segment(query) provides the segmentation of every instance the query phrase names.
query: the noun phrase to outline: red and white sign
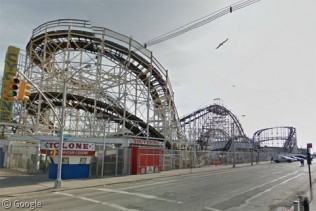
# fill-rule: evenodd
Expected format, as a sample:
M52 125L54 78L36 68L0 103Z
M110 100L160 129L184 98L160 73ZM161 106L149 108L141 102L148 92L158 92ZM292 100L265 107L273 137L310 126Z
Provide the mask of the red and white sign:
M312 143L307 143L307 148L310 149L308 148L313 148L312 145Z
M128 142L129 144L140 145L145 145L149 146L147 145L156 146L161 146L163 145L163 141L150 140L136 139L129 139Z
M69 150L86 151L95 151L95 143L91 143L77 142L63 142L63 150ZM59 149L59 142L53 141L42 141L41 144L41 149Z
M71 142L63 142L63 155L72 156L91 156L95 155L95 143L72 142ZM51 155L56 154L54 155L58 155L59 147L59 142L53 141L42 141L41 144L41 153Z

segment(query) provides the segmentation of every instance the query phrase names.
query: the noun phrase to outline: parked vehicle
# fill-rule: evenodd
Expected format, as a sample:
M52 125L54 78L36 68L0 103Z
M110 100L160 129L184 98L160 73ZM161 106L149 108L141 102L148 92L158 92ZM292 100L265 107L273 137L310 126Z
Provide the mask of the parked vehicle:
M280 156L282 157L277 157L274 161L277 163L283 162L287 162L290 163L294 161L295 160L290 157L286 156Z
M305 159L295 156L288 156L290 157L296 161L300 161L300 162Z
M300 161L301 158L300 158L293 156L288 156L291 158L295 161Z
M306 159L308 158L304 155L295 155L295 157L302 158L302 159Z

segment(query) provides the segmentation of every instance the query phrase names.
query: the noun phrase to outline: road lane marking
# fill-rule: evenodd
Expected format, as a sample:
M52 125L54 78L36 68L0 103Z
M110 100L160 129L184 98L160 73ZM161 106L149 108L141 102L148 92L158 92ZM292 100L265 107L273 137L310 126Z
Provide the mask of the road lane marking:
M80 199L92 202L96 203L100 203L100 201L88 198L84 197L77 197Z
M127 190L136 188L140 188L150 186L158 185L168 183L176 182L178 180L167 180L169 181L165 181L153 183L141 185L132 186L123 188L119 188L119 190ZM103 185L106 186L108 185Z
M261 195L272 190L274 188L281 185L285 184L291 180L296 178L302 175L304 173L301 173L297 175L282 182L274 186L273 186L270 188L255 195L251 197L244 202L249 203L249 201L255 198L256 198Z
M205 207L203 208L208 210L215 211L223 211L215 208L213 208L209 207Z
M101 189L97 188L97 190L108 192L118 193L123 194L135 196L142 197L140 198L152 199L157 200L170 202L175 203L181 204L183 202L179 201L172 200L161 198L156 196L144 194L140 193L130 192L119 190L109 189L103 188Z
M229 198L224 201L218 203L214 203L210 205L212 206L223 203L226 201L228 201L233 198L237 196L239 196L248 192L264 186L278 181L284 178L292 175L297 173L297 171L293 172L284 176L277 178L271 181L257 186L249 189L245 191L241 192L240 193ZM269 191L273 188L278 186L282 184L284 184L293 179L302 175L304 173L301 173L297 175L274 186L273 186L270 188L255 195L250 198L245 200L245 203L244 203L237 207L241 207L245 205L243 204L250 204L249 201ZM215 208L208 207L208 208L215 209Z
M264 186L268 184L273 183L279 180L294 174L298 172L296 171L294 172L289 174L273 180L271 181L260 185L249 189L245 191L239 193L238 195L241 195L245 193L253 190Z
M53 193L58 194L74 198L83 200L95 203L100 204L114 208L119 210L126 211L137 211L139 210L133 209L129 209L112 203L104 202L88 198L84 197L79 197L72 194L59 192L55 192Z

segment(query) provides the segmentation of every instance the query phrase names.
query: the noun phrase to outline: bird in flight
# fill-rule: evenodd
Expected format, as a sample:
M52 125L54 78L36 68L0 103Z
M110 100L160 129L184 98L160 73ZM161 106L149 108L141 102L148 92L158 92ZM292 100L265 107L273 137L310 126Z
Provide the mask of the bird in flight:
M219 44L216 48L217 49L223 45L224 43L228 41L228 37L227 39Z

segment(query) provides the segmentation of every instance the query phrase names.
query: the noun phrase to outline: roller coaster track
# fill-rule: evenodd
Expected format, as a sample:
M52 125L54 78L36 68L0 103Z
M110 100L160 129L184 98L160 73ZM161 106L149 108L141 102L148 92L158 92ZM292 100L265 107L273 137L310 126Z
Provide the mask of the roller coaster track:
M67 103L67 107L70 107L87 111L93 114L94 108L94 99L87 98L80 96L71 94L67 94L66 99ZM107 118L105 117L111 118L111 120L116 122L122 124L121 118L124 112L122 108L114 106L110 106L104 102L99 101L98 100L96 104L98 112L104 114L102 118ZM147 136L138 128L144 129L148 126L146 123L136 116L128 113L129 118L125 126L135 134L142 137ZM51 92L49 93L43 93L50 99L54 99L53 104L54 106L59 107L62 105L63 94L57 92L55 93ZM156 129L149 125L150 137L164 138ZM39 93L32 93L30 98L34 105L36 105L38 101L39 97ZM50 109L49 105L43 102L41 107L42 111L46 109ZM27 112L34 115L37 111L29 109ZM58 101L55 100L58 99Z
M283 148L285 153L286 152L293 152L297 146L296 128L287 126L283 126L285 127L276 127L266 128L259 130L254 133L253 138L254 141L256 146L261 147L260 145L262 144L279 147L284 147ZM281 142L281 145L277 142Z
M214 105L207 106L181 118L180 121L182 130L186 133L187 137L191 137L190 141L193 142L197 141L200 142L206 142L227 141L224 147L216 150L222 150L227 151L230 147L233 139L239 141L237 140L245 141L249 141L249 138L247 138L241 125L237 118L233 113L223 106L216 104L212 104Z
M146 48L131 38L105 28L92 26L89 21L73 19L62 19L45 23L34 29L33 34L26 47L28 62L24 71L45 94L52 102L56 109L62 109L63 83L67 88L66 103L67 109L74 109L68 112L68 125L65 130L76 130L78 134L83 132L81 128L88 120L91 128L88 133L92 135L101 127L100 114L109 119L116 124L116 133L125 128L135 136L154 138L171 141L179 140L181 128L173 97L173 91L168 77L168 73ZM35 92L30 96L31 102L27 105L28 113L34 120L24 120L26 125L31 122L35 124L44 124L53 131L58 131L50 109L39 94Z
M74 50L81 49L97 54L100 52L101 44L102 42L104 45L105 51L103 52L104 56L111 60L124 64L129 63L129 68L133 73L139 77L145 86L150 89L151 95L157 107L162 106L161 98L166 95L170 96L171 94L169 89L165 89L167 82L163 78L159 71L154 67L152 67L152 75L150 75L148 70L151 68L151 64L136 53L134 52L130 52L130 62L128 59L129 49L116 43L106 40L102 40L96 37L94 33L76 30L71 30L72 41L68 47L67 43L68 43L67 39L69 35L69 30L61 30L57 31L49 32L33 37L27 45L27 51L32 52L31 56L36 65L42 64L44 55L43 53L45 50L47 55L46 60L50 60L50 56L52 56L55 51L60 51L67 48L70 48ZM45 37L48 36L51 40L45 44ZM44 46L51 46L52 48L48 47L44 49ZM174 107L174 102L171 101L172 106ZM54 48L54 52L49 50ZM41 57L34 56L36 55L41 55Z

